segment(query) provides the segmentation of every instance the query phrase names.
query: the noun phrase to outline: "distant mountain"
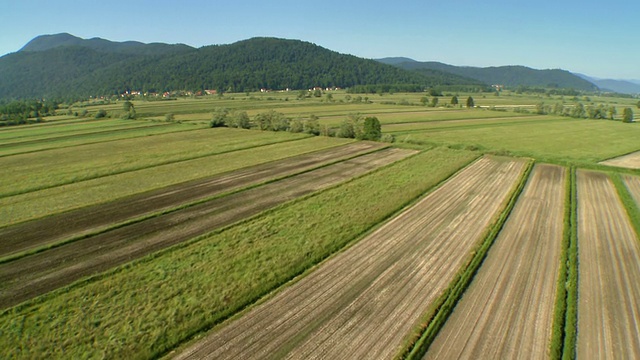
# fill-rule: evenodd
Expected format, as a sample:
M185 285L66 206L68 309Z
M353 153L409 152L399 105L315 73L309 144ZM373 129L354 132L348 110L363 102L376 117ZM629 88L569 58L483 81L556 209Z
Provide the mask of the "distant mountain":
M484 68L478 67L462 67L450 65L438 62L420 62L413 60L402 62L396 61L403 58L385 58L377 61L392 64L400 68L417 71L431 70L435 70L453 74L477 80L486 83L504 85L510 87L526 86L533 87L570 88L580 90L593 91L598 89L594 84L567 71L558 69L548 70L538 70L522 66L511 66L489 67Z
M404 63L418 62L417 61L410 58L404 57L385 57L387 58L376 59L377 61L390 65L396 65Z
M66 33L50 35L42 35L33 39L22 48L18 52L39 52L61 47L68 47L72 46L92 49L101 52L146 55L162 55L186 52L195 50L195 48L182 44L175 44L173 45L161 43L153 43L147 44L135 41L115 42L100 38L84 39Z
M625 94L640 94L640 81L636 80L625 80L603 79L591 77L583 74L577 73L573 73L576 75L595 84L603 91L608 91L620 93Z
M430 71L416 72L402 69L375 61L338 53L304 41L272 38L255 38L226 45L213 45L195 49L185 45L147 44L132 41L117 42L96 38L86 40L67 34L38 36L17 52L0 57L0 98L64 97L118 94L128 90L159 92L175 90L191 90L218 89L224 91L245 91L262 89L307 89L313 87L350 87L356 85L397 84L410 84L428 87L443 85L477 84L481 82L446 73Z

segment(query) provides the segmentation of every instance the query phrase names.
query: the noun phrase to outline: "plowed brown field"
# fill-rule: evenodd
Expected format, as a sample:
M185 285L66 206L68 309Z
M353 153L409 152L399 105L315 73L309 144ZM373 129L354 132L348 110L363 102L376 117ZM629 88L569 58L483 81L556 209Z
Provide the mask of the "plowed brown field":
M126 198L121 200L67 212L0 229L0 258L13 254L51 244L73 237L78 237L107 228L114 225L152 213L158 212L245 187L302 172L327 164L380 149L386 145L380 143L366 142L359 142L246 168L217 176L184 183Z
M579 263L577 355L579 359L640 359L640 244L612 182L605 174L586 171L577 171L578 216L578 241Z
M629 154L618 157L600 162L601 164L620 167L636 169L640 169L640 152L635 152L630 154Z
M548 358L553 322L556 288L562 248L566 169L558 166L548 165L536 165L522 194L476 276L426 354L425 359L519 359L526 358L541 359Z
M473 249L481 241L487 227L505 205L525 167L525 161L483 158L466 168L422 200L344 252L323 263L315 271L242 316L224 325L180 354L178 358L240 359L275 358L314 359L357 359L390 358L399 350L406 336L417 324L421 316L435 299L444 291L462 265L467 262Z
M70 283L82 277L99 272L152 252L189 239L256 214L266 209L304 195L336 184L414 154L416 151L399 149L385 149L374 153L368 154L254 188L219 198L83 239L0 265L0 307L4 308Z

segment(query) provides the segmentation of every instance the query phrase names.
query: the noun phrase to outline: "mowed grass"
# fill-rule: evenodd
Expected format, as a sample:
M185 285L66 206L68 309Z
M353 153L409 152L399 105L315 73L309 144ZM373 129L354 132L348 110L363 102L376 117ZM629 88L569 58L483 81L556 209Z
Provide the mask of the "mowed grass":
M54 138L64 136L83 134L100 131L106 131L116 129L145 126L152 126L157 124L145 121L117 120L107 119L109 120L102 120L80 121L63 125L55 124L58 126L42 126L36 127L24 126L20 126L0 128L0 144L6 144L37 140Z
M170 133L174 133L186 131L191 131L203 128L203 126L185 125L181 124L155 123L141 123L136 126L128 126L112 128L103 130L99 129L76 134L61 134L58 136L40 139L24 139L23 142L16 142L9 144L0 145L0 156L4 156L46 150L112 141Z
M0 227L61 212L109 201L139 193L183 182L236 170L246 167L346 144L354 140L323 137L310 137L297 140L260 146L184 161L137 170L56 187L3 198L0 199Z
M56 149L4 157L0 158L0 168L11 170L4 172L0 180L0 196L3 197L72 183L85 180L181 161L268 144L299 139L308 135L221 128L208 129L180 132L78 146L71 148Z
M483 126L479 123L460 126L421 131L402 132L396 133L398 141L477 148L481 150L526 157L532 157L541 161L559 163L594 164L605 159L640 150L640 123L625 124L615 121L557 118L548 117L548 121L503 124L499 125L489 124Z
M6 311L0 315L0 346L2 357L15 358L39 357L44 358L146 358L160 356L196 334L209 329L345 246L477 157L473 152L440 148L422 153L331 189L277 208L238 225L190 243L140 260L94 279L59 290Z

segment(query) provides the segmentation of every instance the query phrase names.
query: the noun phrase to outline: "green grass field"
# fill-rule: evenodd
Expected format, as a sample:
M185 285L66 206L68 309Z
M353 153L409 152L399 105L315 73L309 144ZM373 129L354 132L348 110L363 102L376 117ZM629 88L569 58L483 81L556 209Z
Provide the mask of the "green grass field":
M71 148L57 149L0 158L0 167L14 170L4 174L0 181L0 197L9 196L101 177L166 164L268 144L299 139L305 136L287 133L264 132L223 128L219 129L206 129L157 135L78 146Z
M546 117L546 121L522 122L483 123L480 121L451 126L441 125L430 129L426 127L416 131L405 132L401 131L394 133L399 141L452 146L471 147L486 151L525 157L532 157L539 161L584 164L594 164L605 159L640 150L640 124L626 124L614 121Z

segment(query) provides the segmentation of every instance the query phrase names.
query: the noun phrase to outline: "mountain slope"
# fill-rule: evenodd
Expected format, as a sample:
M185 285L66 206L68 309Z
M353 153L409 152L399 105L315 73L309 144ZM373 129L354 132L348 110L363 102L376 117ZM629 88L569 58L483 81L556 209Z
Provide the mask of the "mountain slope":
M640 94L640 83L638 83L633 80L625 80L605 79L601 79L590 77L584 74L574 73L576 75L584 79L593 83L598 86L601 90L615 92L625 94Z
M248 91L262 88L275 89L305 89L317 86L326 87L350 87L356 85L383 84L415 84L425 87L452 84L480 84L477 81L439 72L427 71L421 73L409 71L375 61L338 53L307 42L272 38L255 38L226 45L215 45L194 49L185 45L145 44L134 42L119 43L97 38L86 40L67 34L38 36L18 52L0 58L0 98L58 97L119 94L127 90L156 91L218 89L224 91Z
M191 51L196 49L183 44L175 44L173 45L161 43L155 43L147 44L135 41L115 42L100 38L84 39L65 33L51 35L42 35L33 39L18 51L21 52L39 52L61 47L82 47L92 49L100 52L132 54L147 55L160 55L178 53Z
M398 67L409 70L436 70L454 74L484 82L490 84L498 84L511 87L526 86L537 87L570 88L589 91L598 90L594 84L567 71L558 69L546 70L537 70L522 66L511 66L489 67L484 68L476 67L460 67L437 62L429 62L408 61L393 64ZM380 59L388 62L388 59Z

